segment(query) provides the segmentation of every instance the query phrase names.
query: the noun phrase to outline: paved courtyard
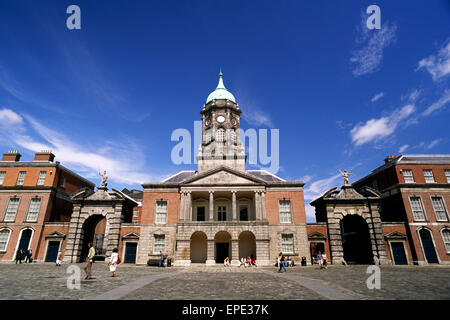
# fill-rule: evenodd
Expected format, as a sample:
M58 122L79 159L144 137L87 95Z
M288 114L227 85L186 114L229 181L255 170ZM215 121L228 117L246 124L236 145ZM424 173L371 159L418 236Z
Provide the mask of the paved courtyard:
M180 299L199 300L210 299L249 300L308 299L312 300L329 299L441 299L450 300L450 266L381 266L381 289L368 290L366 280L371 275L366 273L368 266L331 266L326 270L320 270L316 267L298 267L288 268L288 273L277 273L275 268L226 268L222 266L208 267L200 265L189 268L163 268L128 265L119 265L116 278L111 278L106 265L102 262L98 262L93 265L92 272L94 279L84 281L84 264L77 264L81 269L80 289L68 289L67 281L70 274L66 272L69 265L56 267L52 264L0 264L0 299L137 299L141 300L168 299Z

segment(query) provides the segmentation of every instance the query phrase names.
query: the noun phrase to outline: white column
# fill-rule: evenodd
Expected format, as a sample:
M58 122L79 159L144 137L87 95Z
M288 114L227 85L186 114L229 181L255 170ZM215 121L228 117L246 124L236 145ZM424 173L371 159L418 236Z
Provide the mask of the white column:
M236 204L237 206L236 195L236 191L231 191L232 193L232 220L235 221L237 220L237 211Z
M184 212L185 204L185 192L183 191L181 191L181 195L180 212L180 220L183 221L185 220Z
M209 191L209 221L213 221L214 219L214 191Z
M256 220L261 220L261 208L260 193L259 191L255 191L255 204L256 216Z
M188 221L192 221L192 196L191 191L188 191L187 196L187 201L188 205L187 206L187 219Z
M261 219L265 220L267 219L266 216L266 205L265 196L265 192L264 190L261 194L261 203L262 215Z

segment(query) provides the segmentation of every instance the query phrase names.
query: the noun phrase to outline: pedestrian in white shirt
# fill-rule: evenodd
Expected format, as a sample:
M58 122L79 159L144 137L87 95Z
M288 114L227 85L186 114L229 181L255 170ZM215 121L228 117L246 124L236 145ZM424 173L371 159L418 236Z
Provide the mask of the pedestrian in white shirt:
M116 248L114 248L110 258L109 265L110 272L112 272L112 273L111 277L115 277L116 267L117 269L117 264L121 262L119 262L118 249Z

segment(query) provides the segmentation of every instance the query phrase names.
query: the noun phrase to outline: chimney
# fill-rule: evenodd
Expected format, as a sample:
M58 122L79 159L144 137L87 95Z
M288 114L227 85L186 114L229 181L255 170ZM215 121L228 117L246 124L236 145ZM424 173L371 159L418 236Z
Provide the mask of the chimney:
M18 150L9 150L8 152L3 154L1 162L2 161L16 161L16 162L20 161L21 155L22 154L19 154Z
M399 157L398 155L388 155L384 160L386 164L391 162Z
M55 156L52 152L51 150L41 150L40 152L36 152L35 155L33 162L34 161L38 161L53 162Z

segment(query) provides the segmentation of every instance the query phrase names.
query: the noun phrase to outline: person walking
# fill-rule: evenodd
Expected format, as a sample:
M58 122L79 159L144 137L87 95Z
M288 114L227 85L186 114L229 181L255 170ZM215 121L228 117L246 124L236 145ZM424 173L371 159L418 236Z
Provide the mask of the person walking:
M325 253L323 253L322 256L322 264L323 268L327 269L327 258Z
M282 252L280 252L277 258L277 267L281 268L281 264Z
M320 269L324 268L323 267L323 259L321 251L319 251L317 255L317 259Z
M18 261L21 265L22 261L22 255L23 249L19 248L21 249L17 250L15 262L16 265L17 263Z
M32 249L28 249L26 252L26 256L25 263L31 263L32 261Z
M58 251L56 262L56 266L61 266L62 258L62 252L60 251Z
M286 267L286 263L284 255L282 255L280 259L280 266L278 272L281 273L281 269L283 268L285 273L286 271L287 273Z
M165 259L165 257L164 255L161 250L160 253L159 267L165 267L164 261Z
M84 269L86 273L86 275L85 280L90 279L92 279L91 275L91 271L94 255L95 257L95 250L91 243L88 243L88 248L89 250L87 258L87 262L85 267Z
M118 253L118 249L116 248L114 248L110 258L109 265L110 272L112 273L111 276L111 277L115 277L116 270L119 258Z

